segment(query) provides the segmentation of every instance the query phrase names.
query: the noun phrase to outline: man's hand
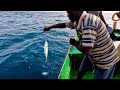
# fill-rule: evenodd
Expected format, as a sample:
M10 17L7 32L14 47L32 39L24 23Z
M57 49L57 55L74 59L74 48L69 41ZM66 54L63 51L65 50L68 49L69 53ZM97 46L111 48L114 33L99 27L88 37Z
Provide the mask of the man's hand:
M50 26L45 26L44 28L44 32L49 31L51 29Z
M75 39L71 39L70 37L70 44L75 46L76 42Z

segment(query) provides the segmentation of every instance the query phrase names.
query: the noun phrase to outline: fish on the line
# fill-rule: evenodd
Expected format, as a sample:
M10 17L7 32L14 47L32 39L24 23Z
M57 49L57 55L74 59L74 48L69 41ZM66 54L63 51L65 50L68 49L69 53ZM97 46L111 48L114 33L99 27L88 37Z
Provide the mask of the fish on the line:
M44 46L44 51L46 59L47 61L48 53L48 42L46 40Z

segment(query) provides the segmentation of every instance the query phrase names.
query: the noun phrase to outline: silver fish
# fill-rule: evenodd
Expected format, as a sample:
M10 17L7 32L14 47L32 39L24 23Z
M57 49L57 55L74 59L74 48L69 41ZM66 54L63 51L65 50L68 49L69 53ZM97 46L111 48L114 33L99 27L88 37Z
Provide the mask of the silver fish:
M48 53L48 42L46 40L44 46L44 51L46 59L47 61Z
M42 75L47 76L48 74L48 72L43 72Z

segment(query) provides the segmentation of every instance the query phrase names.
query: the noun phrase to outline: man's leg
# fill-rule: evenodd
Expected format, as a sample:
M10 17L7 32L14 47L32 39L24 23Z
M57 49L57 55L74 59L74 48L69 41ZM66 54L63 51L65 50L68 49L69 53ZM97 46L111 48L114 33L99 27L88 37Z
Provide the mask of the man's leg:
M116 64L112 66L114 67L111 68L108 76L107 79L112 79L113 77L116 65Z
M115 65L114 65L109 69L101 69L97 67L95 67L94 78L95 79L112 79L115 68Z
M84 74L89 70L90 70L94 67L93 66L87 54L82 61L77 75L77 79L82 79Z

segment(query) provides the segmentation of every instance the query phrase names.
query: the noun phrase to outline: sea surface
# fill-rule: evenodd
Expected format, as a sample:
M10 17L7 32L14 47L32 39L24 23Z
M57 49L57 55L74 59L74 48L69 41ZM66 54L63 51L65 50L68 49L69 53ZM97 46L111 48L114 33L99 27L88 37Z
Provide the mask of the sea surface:
M54 24L62 22L68 22L69 20L67 16L66 12L62 11L57 12L43 11L0 11L0 79L57 79L59 73L66 55L70 44L69 43L69 38L74 36L76 34L75 30L72 30L68 28L62 29L52 29L48 32L44 33L43 30L45 26ZM111 20L112 13L104 13L105 18L109 25L112 27L113 23L112 18ZM45 41L48 41L48 60L46 60L44 52L44 45Z

